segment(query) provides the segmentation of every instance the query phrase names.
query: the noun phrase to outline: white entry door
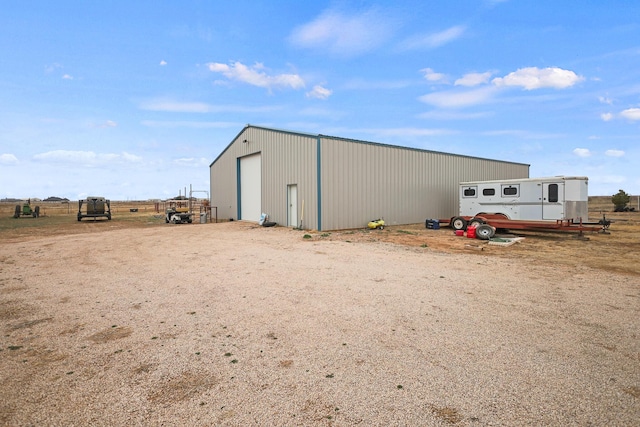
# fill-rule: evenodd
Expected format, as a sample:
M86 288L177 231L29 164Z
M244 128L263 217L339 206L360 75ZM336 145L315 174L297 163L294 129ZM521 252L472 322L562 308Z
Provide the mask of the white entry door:
M298 216L297 205L298 205L297 198L297 185L295 184L287 185L288 189L288 194L287 198L288 204L288 226L297 227L298 220Z
M565 219L564 206L564 182L547 182L543 184L543 190L542 211L544 220L558 220Z
M261 213L261 153L240 158L240 206L239 219L258 222L260 219Z

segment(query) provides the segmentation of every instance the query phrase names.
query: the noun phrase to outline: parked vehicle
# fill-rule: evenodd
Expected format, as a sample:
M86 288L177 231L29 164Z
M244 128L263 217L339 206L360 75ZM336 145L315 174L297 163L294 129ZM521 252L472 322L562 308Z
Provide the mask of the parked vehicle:
M188 212L188 208L183 208L171 207L166 209L165 216L165 222L175 224L192 223L193 219L192 220L193 214Z
M78 205L79 206L77 216L77 220L80 221L84 218L94 218L105 217L109 220L111 220L110 200L108 200L103 197L87 197L86 200L79 200ZM86 207L83 214L82 209L83 203Z
M576 176L557 176L554 177L468 182L459 183L459 215L450 219L449 224L454 230L467 230L467 227L472 226L478 238L486 240L494 236L496 229L564 230L589 231L606 230L611 222L604 219L597 223L588 223L588 178Z
M29 198L26 202L21 205L16 205L13 218L20 218L21 216L37 218L40 216L40 206L35 206L32 210L30 200Z

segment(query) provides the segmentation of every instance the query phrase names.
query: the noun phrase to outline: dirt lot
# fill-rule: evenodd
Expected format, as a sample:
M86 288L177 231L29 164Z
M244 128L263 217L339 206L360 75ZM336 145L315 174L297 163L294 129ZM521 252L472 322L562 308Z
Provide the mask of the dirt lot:
M312 232L240 223L169 225L149 206L141 204L133 214L129 203L114 208L114 220L76 222L73 209L48 207L41 218L10 219L11 206L0 207L0 424L9 425L458 425L635 425L640 416L640 215L636 212L615 214L610 234L588 234L589 240L576 240L573 234L519 233L525 239L505 248L454 235L450 229L426 230L422 224L369 231ZM597 203L591 204L595 220L601 215Z

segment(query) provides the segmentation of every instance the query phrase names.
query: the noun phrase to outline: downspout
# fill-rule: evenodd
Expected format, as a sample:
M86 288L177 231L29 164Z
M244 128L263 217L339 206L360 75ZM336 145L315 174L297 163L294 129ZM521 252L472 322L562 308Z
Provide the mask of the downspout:
M241 213L241 165L240 158L237 158L237 220L240 220L242 218Z
M322 177L321 168L321 139L319 135L316 140L317 150L317 166L316 164L317 172L317 220L317 230L322 232L322 188L321 181Z

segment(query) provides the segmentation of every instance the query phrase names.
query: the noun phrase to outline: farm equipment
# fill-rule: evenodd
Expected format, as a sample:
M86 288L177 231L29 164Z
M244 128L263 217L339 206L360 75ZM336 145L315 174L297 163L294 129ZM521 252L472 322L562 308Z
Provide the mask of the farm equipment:
M109 220L111 220L110 200L108 200L103 197L87 197L86 200L78 200L79 207L77 216L77 220L80 221L84 218L94 218L105 217ZM82 208L83 204L86 204L86 213L82 213Z
M385 223L383 219L382 218L380 219L373 220L368 223L368 228L371 229L380 229L380 230L384 229Z
M40 206L35 206L32 210L29 198L22 206L18 205L15 206L14 218L19 218L22 216L37 218L40 216Z
M188 208L176 207L171 207L166 209L165 216L165 222L168 223L177 224L192 223L193 219L193 214L188 212Z

